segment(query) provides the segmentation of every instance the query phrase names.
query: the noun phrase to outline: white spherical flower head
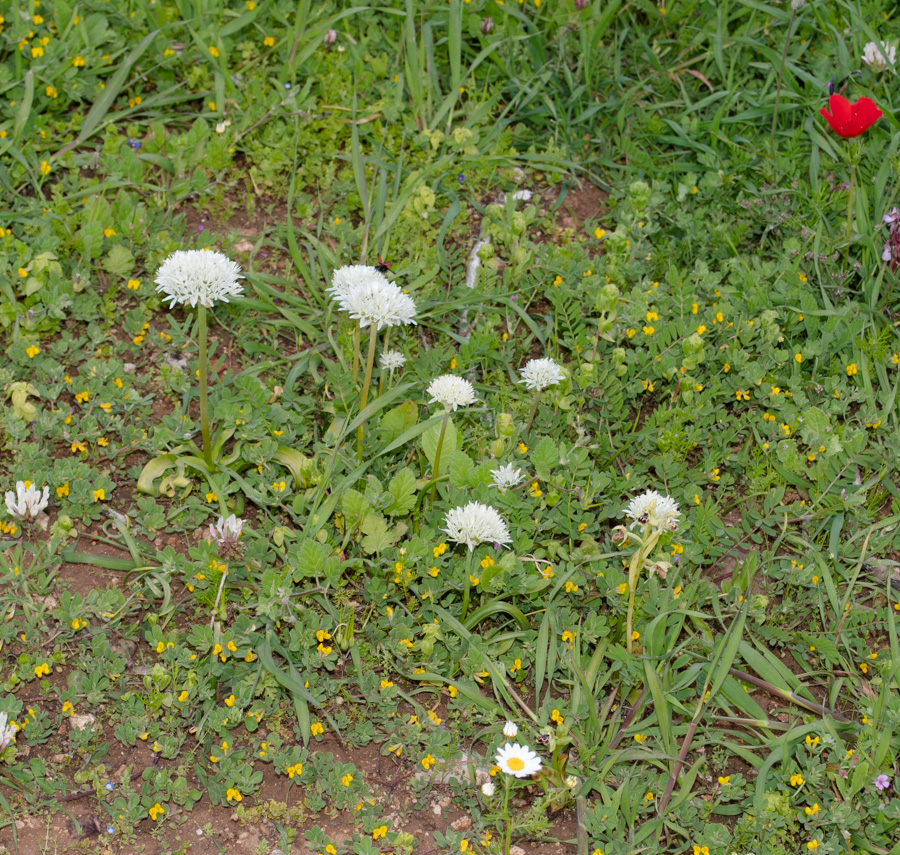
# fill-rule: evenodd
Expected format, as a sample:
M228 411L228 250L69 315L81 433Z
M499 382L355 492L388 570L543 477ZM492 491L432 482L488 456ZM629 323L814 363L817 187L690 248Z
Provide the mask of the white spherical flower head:
M506 524L497 510L492 507L476 502L471 502L463 507L457 507L450 510L445 519L445 531L449 539L459 543L465 543L471 552L479 543L488 542L507 544L512 541Z
M516 743L507 743L499 749L495 759L495 764L505 773L520 778L528 777L538 772L541 767L541 761L537 754L527 747Z
M513 464L509 463L491 471L491 475L494 485L503 492L520 484L525 477L521 470L515 468Z
M338 299L341 308L349 313L350 317L359 321L361 327L373 326L378 330L384 327L391 327L400 325L415 324L416 307L414 301L395 284L381 276L379 280L372 278L350 288L344 297Z
M869 42L865 46L862 60L873 72L880 72L886 70L889 65L894 65L896 60L896 47L888 43Z
M161 265L156 276L157 291L164 294L163 300L170 300L170 308L177 304L187 304L193 307L200 305L210 309L217 301L229 302L229 298L243 294L243 288L238 280L243 278L238 264L219 252L203 250L174 251Z
M677 530L680 514L677 503L670 496L664 496L653 490L649 490L631 500L625 512L626 516L633 520L631 527L638 525L645 527L649 527L651 531L658 532L667 530L672 531Z
M476 402L475 390L471 383L462 378L450 374L440 376L432 381L427 390L431 403L436 401L449 410L456 411L457 407L470 405Z
M383 351L380 357L380 365L382 369L392 371L401 368L407 361L405 356L398 351Z
M530 390L541 391L549 386L559 384L565 376L560 366L551 359L547 358L530 360L520 371L521 379L518 383L523 383Z
M373 266L357 265L348 265L336 269L333 273L331 286L328 290L342 309L347 310L346 302L351 292L357 287L371 283L375 284L379 287L390 283L386 277Z
M518 733L518 728L516 723L511 721L507 721L502 731L504 736L510 739L516 737Z
M483 795L489 798L495 794L495 785L489 781L484 783L481 787L481 791Z
M42 492L31 485L31 481L17 481L15 492L9 491L5 493L5 502L7 510L13 517L23 521L35 519L49 504L49 487L45 486Z

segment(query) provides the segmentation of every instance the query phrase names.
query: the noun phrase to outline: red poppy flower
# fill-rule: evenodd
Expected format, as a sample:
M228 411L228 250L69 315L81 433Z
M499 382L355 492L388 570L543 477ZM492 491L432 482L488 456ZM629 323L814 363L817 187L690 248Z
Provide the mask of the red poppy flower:
M821 114L837 134L844 138L853 138L862 134L884 115L872 99L865 97L860 98L858 102L852 103L839 94L832 94L829 100L830 114L826 108L821 109Z

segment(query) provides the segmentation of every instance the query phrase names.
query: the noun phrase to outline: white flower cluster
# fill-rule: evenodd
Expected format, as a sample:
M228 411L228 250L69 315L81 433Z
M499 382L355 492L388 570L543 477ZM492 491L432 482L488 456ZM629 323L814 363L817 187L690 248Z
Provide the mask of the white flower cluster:
M216 544L224 552L238 553L241 548L239 541L243 529L244 521L233 514L227 518L219 517L217 523L209 526L208 540Z
M458 543L465 543L471 552L479 543L488 542L507 544L511 542L511 537L506 524L497 510L492 507L476 502L471 502L464 506L451 509L446 516L444 530L450 539Z
M165 295L163 299L170 301L170 308L176 304L211 307L218 301L229 302L229 298L243 294L243 287L238 281L242 276L239 265L220 252L206 250L175 251L161 264L156 277L157 291Z
M34 520L49 504L49 487L45 486L41 491L32 486L30 481L17 481L16 486L16 491L6 491L5 496L6 508L13 517L20 520Z
M427 389L427 393L432 396L430 402L436 401L449 410L455 411L459 406L467 406L476 402L475 390L471 383L464 379L456 376L447 374L438 377L431 382Z
M680 514L677 503L670 496L664 496L653 490L649 490L644 493L632 499L624 513L632 520L631 527L638 525L645 527L649 527L652 532L673 531L677 530Z
M6 712L0 712L0 752L2 752L14 739L18 729L14 724L8 724L8 716Z
M870 42L865 45L862 61L874 72L880 72L886 70L889 65L894 66L896 63L896 46L885 42Z
M407 361L405 356L401 352L388 350L381 353L380 360L380 365L382 369L392 371L401 368Z
M520 484L525 477L521 470L514 468L514 464L510 463L491 471L491 475L494 485L503 492Z
M361 265L340 267L334 271L329 291L341 309L360 322L361 327L372 325L378 330L385 326L390 327L415 323L416 306L413 300L375 268Z
M526 385L526 389L540 391L552 385L559 384L565 376L560 366L551 359L547 358L531 360L519 371L522 379L518 382Z

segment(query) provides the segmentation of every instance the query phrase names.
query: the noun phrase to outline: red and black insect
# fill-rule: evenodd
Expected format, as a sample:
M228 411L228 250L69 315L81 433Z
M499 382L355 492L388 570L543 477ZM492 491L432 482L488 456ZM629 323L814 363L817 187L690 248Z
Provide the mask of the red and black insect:
M375 266L375 270L385 275L390 269L390 263L386 261L382 260L382 258L379 254L378 259L379 264Z

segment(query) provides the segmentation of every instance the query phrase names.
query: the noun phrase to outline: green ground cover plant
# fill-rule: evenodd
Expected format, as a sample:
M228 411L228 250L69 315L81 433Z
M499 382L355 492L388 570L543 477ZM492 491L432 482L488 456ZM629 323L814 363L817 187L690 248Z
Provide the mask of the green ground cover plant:
M585 854L900 853L900 716L897 270L900 264L897 8L882 0L668 0L474 0L311 3L307 0L15 0L0 7L0 302L0 493L0 844L10 851L417 853L500 853L535 845Z

